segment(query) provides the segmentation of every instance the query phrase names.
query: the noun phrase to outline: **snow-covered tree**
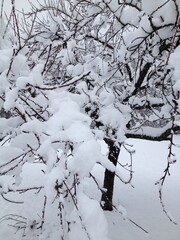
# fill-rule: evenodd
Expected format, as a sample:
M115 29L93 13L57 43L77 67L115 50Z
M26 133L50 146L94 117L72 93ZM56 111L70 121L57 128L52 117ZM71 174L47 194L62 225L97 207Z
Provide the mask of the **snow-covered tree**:
M180 5L177 0L159 1L151 1L150 6L147 1L87 0L58 1L48 0L37 8L32 4L32 10L27 14L23 14L22 21L15 10L14 0L8 25L5 24L1 15L0 58L0 107L6 117L0 118L0 135L1 139L0 154L1 158L0 167L0 186L1 196L8 200L8 194L14 193L17 204L24 193L24 211L23 215L14 214L5 216L3 220L9 219L15 228L23 230L24 236L29 235L33 238L48 239L49 234L54 234L54 238L74 240L78 239L107 240L107 223L100 204L104 210L116 209L112 202L114 178L115 174L123 183L131 183L132 175L132 160L133 148L126 143L126 138L137 138L158 141L166 140L170 142L167 160L167 167L162 178L158 181L160 198L162 203L162 193L161 188L169 172L170 165L176 161L173 151L174 146L174 136L180 130L179 115L179 94L180 90L179 79L179 50L180 40L179 17ZM120 171L116 167L121 148L125 148L129 154L129 166L121 166L129 173L127 180L123 178ZM99 164L105 172L104 185L101 178L94 175L93 168ZM99 194L95 200L88 189L93 183ZM107 155L102 153L101 142L105 142L109 150ZM34 208L33 214L28 211L29 205ZM168 17L165 11L170 8ZM96 225L92 224L96 218ZM170 218L164 207L163 209Z

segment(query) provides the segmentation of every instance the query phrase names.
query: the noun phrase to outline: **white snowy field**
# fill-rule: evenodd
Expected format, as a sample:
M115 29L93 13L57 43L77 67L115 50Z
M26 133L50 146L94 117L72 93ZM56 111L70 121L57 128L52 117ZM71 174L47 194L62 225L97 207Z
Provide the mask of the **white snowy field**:
M176 225L169 221L169 220L162 210L158 196L158 188L155 183L163 174L163 172L166 166L167 152L168 142L155 142L135 140L129 140L128 142L134 145L135 152L133 163L134 176L132 181L134 188L128 185L125 185L116 179L114 203L116 205L122 205L122 209L124 206L124 212L127 211L127 217L146 230L149 233L147 234L142 230L131 222L124 220L120 214L115 212L105 212L109 225L109 236L111 240L180 240L180 210L179 206L180 200L180 161L171 166L171 176L167 178L163 190L163 198L166 209L176 223ZM22 232L17 232L12 228L7 226L8 222L4 222L0 224L0 239L7 240L20 240L22 239L31 240L31 238L22 238ZM18 212L22 213L21 204L11 204L1 198L0 199L0 205L1 209L0 214L0 218L4 215L11 212ZM126 162L128 155L122 150L120 158L120 161ZM101 169L97 168L93 171L100 176L102 175ZM92 185L92 189L89 189L92 195L97 194ZM30 176L26 176L30 182L37 181ZM180 158L180 150L176 149L177 158ZM31 215L35 209L30 207L28 211ZM49 239L52 240L58 240L52 234ZM29 199L29 203L34 200Z
M119 217L117 213L107 213L107 217L109 218L110 230L110 235L113 240L176 240L180 239L180 210L179 206L180 200L180 149L176 149L177 158L179 158L179 162L171 166L171 176L167 178L163 188L163 198L166 209L172 218L177 224L177 226L170 221L162 210L158 196L158 186L155 185L155 182L160 179L166 166L167 152L168 142L152 142L148 141L130 140L136 150L133 163L134 174L133 181L134 188L123 184L116 180L115 202L119 202L127 211L127 216L148 231L148 235L129 222L123 221L121 217ZM121 159L126 157L122 152ZM176 140L180 143L180 138Z

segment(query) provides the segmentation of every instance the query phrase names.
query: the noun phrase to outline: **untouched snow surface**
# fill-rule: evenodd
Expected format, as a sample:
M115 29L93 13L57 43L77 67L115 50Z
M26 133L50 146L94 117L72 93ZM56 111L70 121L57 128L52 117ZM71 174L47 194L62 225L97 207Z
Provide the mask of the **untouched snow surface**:
M167 150L168 142L156 142L133 140L129 140L128 142L134 145L135 152L133 163L134 175L132 183L133 183L133 187L123 184L117 180L116 181L114 202L116 206L119 204L119 210L123 213L125 220L123 220L123 216L116 212L106 212L105 214L108 220L109 228L109 236L111 240L180 240L180 210L179 206L180 200L180 161L171 166L171 176L167 178L163 190L163 195L164 203L168 212L173 218L173 220L177 222L177 225L172 224L163 212L158 196L158 186L155 186L155 182L161 177L166 166ZM7 222L0 223L0 239L7 240L17 240L24 239L31 240L31 236L23 238L19 232L16 233L14 229L7 226ZM9 213L14 210L23 211L21 208L21 204L11 204L1 198L0 199L0 203L1 209L0 214L0 218L5 214ZM125 151L121 150L120 161L122 163L126 163L128 157ZM101 169L97 168L93 170L94 174L98 174L98 176L103 176ZM149 233L147 234L126 218L130 219L143 228ZM53 234L50 234L50 240L57 240ZM180 150L176 149L177 156L180 160ZM93 188L88 190L93 194L97 194ZM30 215L36 209L28 209ZM32 179L33 182L36 179ZM33 201L30 198L29 201Z
M180 239L180 210L179 206L180 200L180 161L171 166L171 176L166 179L163 190L163 195L164 203L168 212L177 223L177 225L172 224L162 210L158 196L158 186L155 186L155 182L160 179L166 166L167 150L168 142L156 142L133 140L128 141L135 146L136 152L134 158L133 167L134 171L133 184L134 188L123 184L116 180L115 203L120 203L127 211L127 217L131 219L148 231L149 235L145 233L130 222L124 221L119 217L117 213L107 213L106 215L109 220L111 240L116 240L176 240ZM176 149L177 157L180 157L180 149ZM126 155L122 152L120 159L125 159Z

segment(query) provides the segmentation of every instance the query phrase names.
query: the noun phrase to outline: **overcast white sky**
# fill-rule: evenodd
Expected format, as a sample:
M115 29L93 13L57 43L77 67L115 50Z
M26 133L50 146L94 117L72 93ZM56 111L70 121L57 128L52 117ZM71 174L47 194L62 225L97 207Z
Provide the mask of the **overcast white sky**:
M30 6L28 0L15 0L16 8L20 10L22 9L27 10L28 10L29 6ZM4 8L7 13L9 13L11 9L11 0L4 0ZM32 0L33 3L37 2L37 0ZM1 4L3 0L0 0L0 4ZM39 0L41 1L43 0Z

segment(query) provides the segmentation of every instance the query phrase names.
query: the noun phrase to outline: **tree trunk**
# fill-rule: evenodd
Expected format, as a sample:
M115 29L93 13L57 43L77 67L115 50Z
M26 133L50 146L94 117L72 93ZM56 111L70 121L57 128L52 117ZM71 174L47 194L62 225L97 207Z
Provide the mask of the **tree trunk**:
M107 168L105 171L104 183L103 187L107 190L102 193L101 201L101 205L104 211L105 210L111 211L113 210L112 203L113 196L114 184L115 173L110 171ZM118 157L120 152L120 147L116 145L117 144L113 141L108 139L108 140L106 139L105 141L108 145L109 149L109 153L108 158L116 167L118 161Z

